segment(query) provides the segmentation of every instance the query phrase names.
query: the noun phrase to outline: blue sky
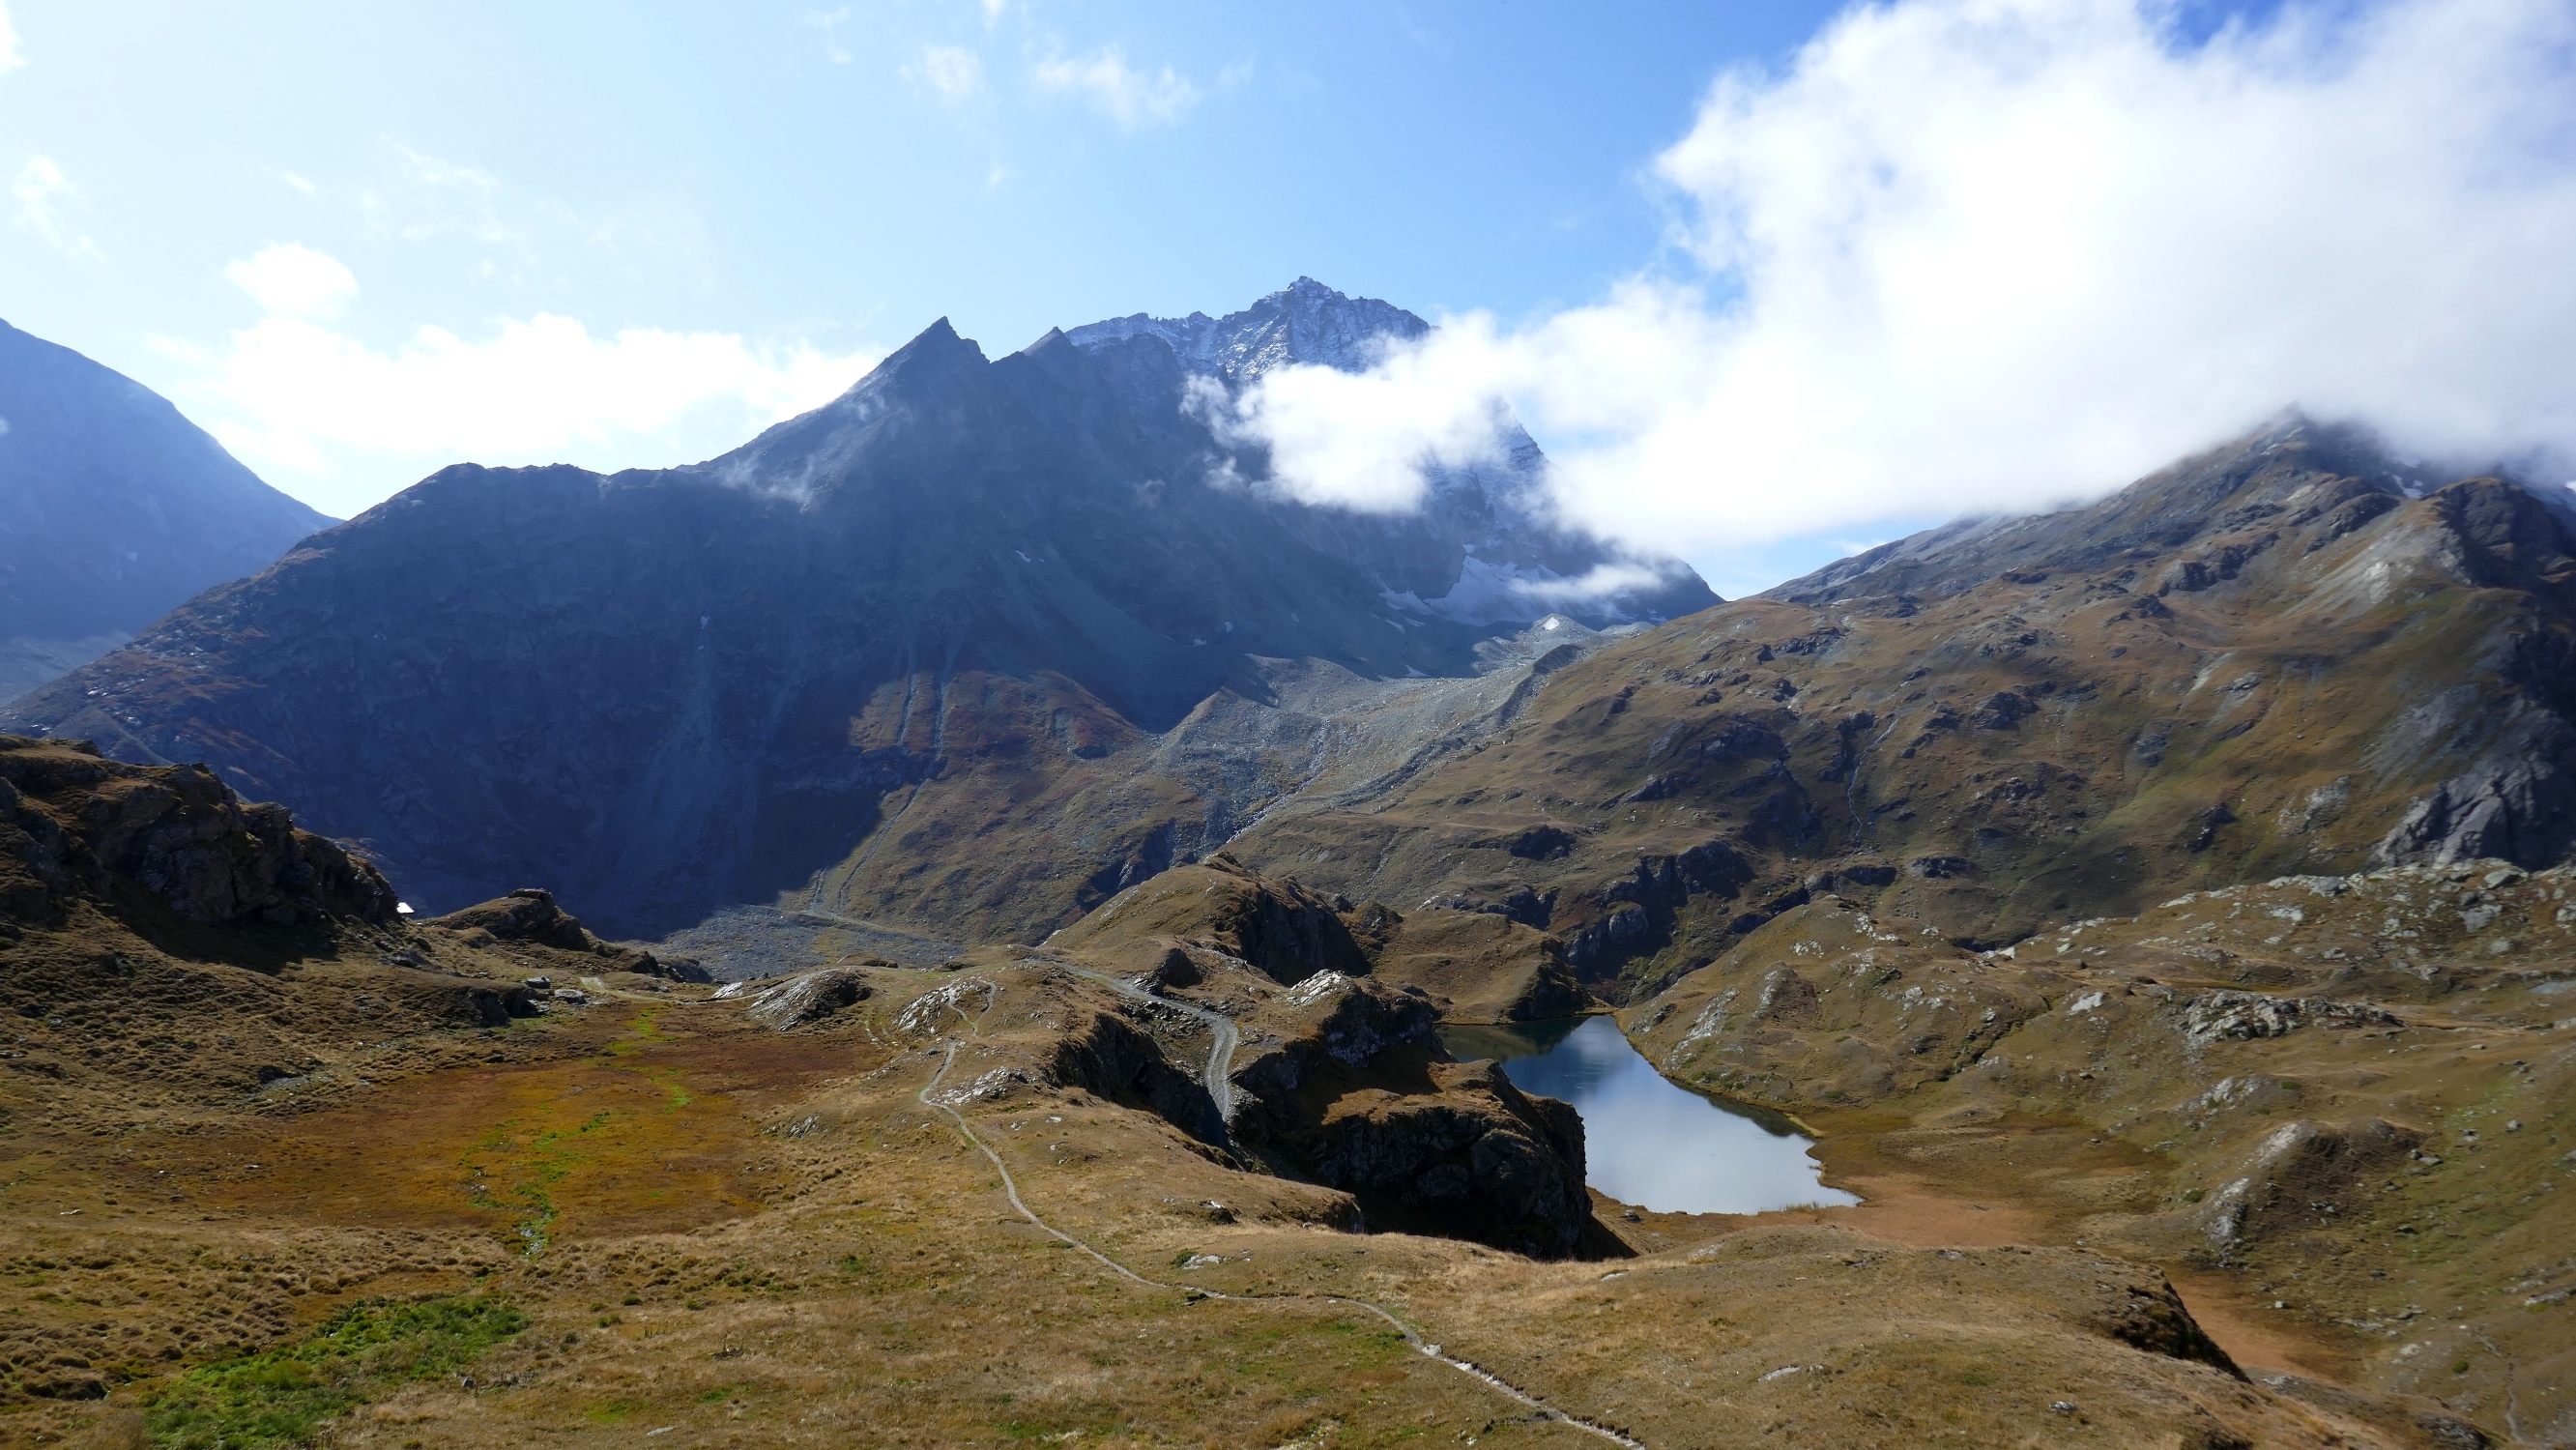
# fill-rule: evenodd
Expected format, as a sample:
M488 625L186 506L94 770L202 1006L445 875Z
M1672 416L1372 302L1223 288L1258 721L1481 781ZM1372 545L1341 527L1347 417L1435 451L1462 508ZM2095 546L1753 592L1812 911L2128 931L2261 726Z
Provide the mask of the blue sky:
M1333 393L1329 426L1380 430L1392 449L1429 446L1387 418L1422 413L1428 396L1502 395L1565 464L1567 509L1635 541L1681 549L1731 593L1965 509L2028 507L2101 490L2292 401L2379 418L2454 450L2564 441L2567 408L2513 392L2536 358L2564 358L2576 310L2555 255L2574 217L2565 0L2366 0L2284 10L2117 0L1909 0L1853 12L1816 4L1315 3L1266 7L1011 0L729 6L0 2L0 318L94 356L172 397L281 488L347 515L448 461L662 464L704 458L831 392L939 315L999 353L1059 326L1127 312L1227 311L1302 274L1463 325L1378 395ZM2372 119L2405 113L2443 149ZM2442 347L2395 333L2442 317Z
M736 334L763 348L810 344L834 356L883 351L944 314L995 352L1019 347L1049 327L1134 311L1229 310L1304 273L1428 313L1480 307L1516 314L1587 297L1656 252L1669 207L1639 168L1688 126L1693 100L1726 63L1778 57L1809 33L1826 7L1785 4L1578 6L1323 3L1292 6L874 3L686 7L615 5L92 4L13 0L20 66L0 78L0 168L48 158L66 185L51 207L66 246L23 224L0 232L0 314L194 404L200 369L169 344L213 347L261 314L224 268L274 243L298 243L342 262L357 282L334 327L375 349L396 349L425 325L481 342L501 319L558 313L603 336L628 328ZM274 466L280 482L341 513L411 477L406 457L346 460L327 477ZM718 410L672 443L708 451L731 443L743 422Z

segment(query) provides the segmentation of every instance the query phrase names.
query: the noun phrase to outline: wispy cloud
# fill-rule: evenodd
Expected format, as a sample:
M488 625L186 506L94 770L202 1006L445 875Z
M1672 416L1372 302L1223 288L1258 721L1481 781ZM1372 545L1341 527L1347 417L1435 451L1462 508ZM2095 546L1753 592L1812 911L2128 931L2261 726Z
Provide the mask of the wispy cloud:
M418 241L441 236L458 236L488 244L526 248L525 232L502 214L503 184L494 173L418 151L398 140L386 139L396 161L390 179L359 187L353 197L371 234L387 240Z
M905 76L950 105L962 103L982 94L985 84L985 71L980 55L966 47L933 45L925 48L916 60L905 67Z
M32 156L17 173L12 188L17 207L14 220L22 229L35 234L60 253L72 258L97 258L102 254L92 240L73 226L61 213L65 204L79 200L77 190L54 161L43 155Z
M18 36L5 3L0 3L0 74L19 68L25 63Z
M1505 399L1551 452L1559 501L1575 516L1635 541L1717 561L1777 539L1853 539L1949 513L2036 508L2113 487L2288 406L2375 423L2413 451L2469 460L2545 445L2576 453L2576 397L2564 385L2576 344L2576 273L2564 258L2576 225L2576 11L2560 0L2391 0L2286 9L2200 42L2178 35L2161 0L1901 0L1847 11L1778 72L1723 77L1655 170L1683 201L1679 264L1641 273L1596 302L1512 326L1460 318L1348 385L1278 370L1242 400L1238 423L1282 441L1283 481L1318 498L1402 496L1423 456L1473 445L1404 421L1474 419L1477 403Z
M357 293L357 279L334 258L295 243L268 247L224 270L267 314L212 348L159 339L160 351L197 369L199 379L181 392L227 446L320 508L354 513L435 466L466 459L496 464L572 461L603 469L679 462L673 452L709 429L728 439L831 399L874 364L874 354L832 354L803 343L763 349L734 334L631 329L600 337L576 319L551 314L497 319L479 340L437 327L420 327L401 346L381 351L328 320Z
M850 22L855 17L851 7L844 6L828 12L809 12L802 19L802 24L820 30L827 59L835 64L849 64L853 55L840 42L837 32L839 27Z
M1114 121L1123 129L1134 132L1174 122L1201 99L1201 90L1166 64L1149 74L1130 65L1122 48L1112 45L1084 57L1056 57L1036 63L1031 76L1039 92L1081 99Z

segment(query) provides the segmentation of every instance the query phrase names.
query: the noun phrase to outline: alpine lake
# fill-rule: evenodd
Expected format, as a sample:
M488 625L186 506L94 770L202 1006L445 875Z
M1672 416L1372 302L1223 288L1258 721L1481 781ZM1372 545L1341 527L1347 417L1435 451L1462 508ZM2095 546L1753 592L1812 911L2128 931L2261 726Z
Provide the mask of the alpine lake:
M1442 1027L1442 1043L1460 1060L1492 1059L1519 1090L1573 1104L1584 1122L1587 1183L1610 1198L1658 1212L1748 1214L1795 1207L1853 1205L1855 1195L1821 1185L1819 1165L1807 1154L1812 1143L1782 1114L1696 1094L1659 1075L1607 1014L1546 1022Z

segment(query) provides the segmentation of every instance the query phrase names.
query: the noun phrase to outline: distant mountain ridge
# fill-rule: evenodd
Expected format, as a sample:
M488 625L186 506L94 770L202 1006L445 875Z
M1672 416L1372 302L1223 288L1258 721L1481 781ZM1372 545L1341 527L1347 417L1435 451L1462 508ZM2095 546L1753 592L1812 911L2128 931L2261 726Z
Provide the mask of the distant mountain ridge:
M1966 520L1870 550L1776 589L1612 642L1555 675L1508 728L1359 803L1272 816L1228 848L1247 864L1359 899L1450 904L1495 912L1557 934L1596 991L1637 1001L1737 944L1773 916L1829 888L1980 946L2009 944L2045 923L2130 914L2179 893L2268 878L2500 861L2535 870L2576 859L2576 513L2549 490L2490 474L2455 478L2395 458L2362 431L2291 416L2083 506L2012 519Z
M335 522L267 485L151 390L75 352L0 322L0 700L10 699L103 653L210 585L256 573L300 539Z
M1188 371L1168 340L1146 330L1083 345L1060 333L991 359L941 320L837 399L707 463L664 471L448 468L244 581L208 592L119 650L7 711L28 732L94 737L120 759L210 762L246 794L288 802L324 832L365 843L412 902L434 912L544 880L585 916L619 931L669 930L728 904L793 898L820 911L1005 934L1043 934L1131 875L1211 850L1272 801L1342 758L1328 722L1282 701L1369 695L1379 681L1476 678L1525 627L1557 619L1559 638L1704 607L1716 597L1680 565L1657 587L1595 602L1514 591L1521 576L1577 576L1621 556L1606 543L1552 525L1470 477L1418 514L1364 515L1298 504L1231 481L1243 460L1181 406ZM1284 354L1302 360L1306 324L1342 309L1345 338L1384 306L1295 288ZM1290 686L1304 660L1333 683ZM1524 671L1543 649L1504 651Z
M1142 313L1074 327L1064 334L1076 345L1089 350L1140 335L1157 337L1170 346L1185 371L1219 377L1232 384L1247 383L1280 366L1306 363L1357 372L1375 361L1386 340L1413 341L1429 334L1431 325L1414 313L1377 299L1349 297L1308 277L1300 277L1290 287L1261 298L1248 308L1218 319L1196 312L1179 319L1154 318Z

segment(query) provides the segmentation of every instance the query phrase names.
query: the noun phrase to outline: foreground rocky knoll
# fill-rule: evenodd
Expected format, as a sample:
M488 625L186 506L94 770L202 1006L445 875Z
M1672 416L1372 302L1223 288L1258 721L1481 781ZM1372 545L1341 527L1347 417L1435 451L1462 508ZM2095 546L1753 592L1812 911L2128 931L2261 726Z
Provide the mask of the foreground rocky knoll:
M1459 922L1330 901L1222 863L1171 873L1044 948L980 949L937 971L859 961L727 990L674 982L647 955L598 942L535 890L417 925L394 913L369 867L179 769L123 767L59 741L2 745L19 869L63 862L62 884L13 891L0 982L18 1029L0 1077L10 1312L0 1335L0 1413L17 1440L209 1444L290 1409L343 1445L516 1445L588 1425L688 1446L859 1434L875 1443L1358 1444L1425 1435L1511 1445L1598 1441L1409 1346L1356 1300L1377 1304L1528 1395L1648 1445L1915 1444L1946 1432L1980 1443L2411 1446L2457 1430L2409 1401L2244 1381L2154 1270L2080 1249L1914 1248L1834 1227L1718 1227L1605 1267L1399 1232L1354 1233L1356 1206L1532 1247L1580 1177L1579 1126L1480 1065L1450 1063L1421 1036L1437 1003L1408 970L1453 970ZM481 1314L494 1328L469 1360L411 1345L387 1302ZM314 1359L325 1322L389 1334L372 1361ZM995 1154L1051 1232L1020 1216L959 1123ZM307 1364L371 1368L312 1402ZM1056 1230L1130 1266L1141 1281L1068 1251ZM1238 1044L1211 1074L1224 1022Z
M1231 847L1249 864L1355 897L1486 910L1554 933L1597 991L1640 1001L1827 884L1965 944L2003 946L2055 922L2134 912L2184 890L2301 873L2497 857L2528 869L2558 864L2576 839L2576 529L2564 504L2508 481L2474 477L2435 487L2358 436L2294 419L2139 482L2098 504L2028 519L1953 527L1871 551L1811 577L1602 647L1552 675L1515 720L1360 805L1274 812Z
M1563 634L1686 613L1715 599L1683 566L1654 588L1563 600L1543 591L1615 560L1608 544L1552 525L1535 506L1536 448L1499 466L1446 473L1419 514L1363 515L1296 504L1262 489L1266 460L1220 439L1183 400L1189 386L1234 386L1283 361L1357 365L1367 338L1420 319L1307 281L1193 333L1086 328L995 359L938 322L833 402L696 467L603 476L576 469L448 468L246 580L206 593L110 656L11 707L0 726L93 739L135 762L210 761L228 782L367 848L424 907L449 910L538 878L617 933L667 932L728 904L778 899L971 940L1037 936L1162 867L1212 850L1286 791L1357 764L1360 777L1399 767L1424 743L1378 739L1396 681L1435 675L1460 687L1396 712L1396 734L1438 736L1505 707L1517 678L1488 690L1478 671L1507 663L1527 678L1550 644L1510 642L1557 609Z
M87 743L0 736L0 1012L10 1024L7 1062L18 1128L39 1127L55 1094L98 1091L130 1128L144 1121L240 1107L242 1093L303 1076L345 1056L359 1039L501 1025L541 1015L553 998L526 985L529 976L558 977L575 997L580 977L611 973L656 985L676 972L646 952L599 941L540 890L527 890L442 919L413 922L378 871L331 842L296 828L282 806L245 803L203 767L138 767L106 759Z

